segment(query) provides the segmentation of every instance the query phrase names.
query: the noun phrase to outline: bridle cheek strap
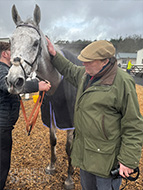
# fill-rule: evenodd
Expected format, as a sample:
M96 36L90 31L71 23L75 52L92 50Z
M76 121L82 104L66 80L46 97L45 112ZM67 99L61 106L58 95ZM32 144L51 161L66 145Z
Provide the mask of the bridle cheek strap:
M23 61L29 65L29 66L33 67L34 64L37 60L39 55L41 55L42 48L41 47L41 35L37 28L31 25L25 24L26 23L18 25L17 26L16 28L21 27L25 27L34 28L32 29L36 30L40 37L39 42L39 46L37 54L33 62L31 63L26 60ZM24 68L20 62L20 65L22 69L24 72L25 79L27 79L28 78L24 69Z
M30 63L26 60L24 60L29 66L33 67L34 64L38 58L39 55L41 55L41 51L42 49L40 45L41 43L41 39L40 39L38 51L36 56L33 62L31 63Z
M20 65L24 73L25 80L26 79L28 78L24 68L22 65L21 61L20 64Z

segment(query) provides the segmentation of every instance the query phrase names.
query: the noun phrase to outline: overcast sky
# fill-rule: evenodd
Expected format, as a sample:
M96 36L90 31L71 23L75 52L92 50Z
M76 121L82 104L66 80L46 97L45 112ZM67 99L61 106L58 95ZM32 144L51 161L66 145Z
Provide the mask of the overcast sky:
M143 0L0 0L0 38L4 37L8 37L12 34L15 29L15 25L12 19L11 12L12 5L15 4L20 16L22 20L26 20L29 17L33 17L33 12L36 4L40 7L41 11L41 18L40 27L44 34L48 35L55 43L58 40L64 40L75 41L79 39L84 40L99 40L104 39L109 40L112 38L118 39L121 35L124 38L128 36L139 35L143 36Z

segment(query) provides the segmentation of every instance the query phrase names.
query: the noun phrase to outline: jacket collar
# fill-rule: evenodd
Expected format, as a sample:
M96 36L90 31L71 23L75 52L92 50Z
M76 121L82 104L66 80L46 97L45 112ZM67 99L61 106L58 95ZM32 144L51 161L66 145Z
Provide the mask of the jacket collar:
M115 75L116 77L117 69L117 64L115 61L114 63L110 63L101 71L94 76L93 82L94 82L94 78L95 80L96 81L97 81L98 85L112 85L114 81ZM85 75L85 81L87 77L87 76L86 72ZM97 78L98 79L99 77L99 80L96 80Z
M110 64L108 68L106 70L102 77L101 76L100 83L102 85L112 85L114 81L115 77L117 73L117 63L116 62L111 64Z
M5 63L0 61L0 64L5 66L9 68L11 67L9 66Z

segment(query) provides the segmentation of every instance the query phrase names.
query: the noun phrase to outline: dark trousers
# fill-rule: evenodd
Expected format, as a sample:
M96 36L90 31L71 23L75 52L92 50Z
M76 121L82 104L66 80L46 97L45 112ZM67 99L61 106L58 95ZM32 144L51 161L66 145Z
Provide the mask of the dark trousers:
M0 127L0 190L4 190L2 189L4 188L7 177L10 167L11 156L12 142L12 129L1 129Z
M119 190L122 180L121 178L115 178L117 179L109 178L103 178L90 173L85 171L81 169L80 170L80 174L81 182L82 190Z
M127 73L131 74L130 73L131 69L127 69L127 71L126 69Z

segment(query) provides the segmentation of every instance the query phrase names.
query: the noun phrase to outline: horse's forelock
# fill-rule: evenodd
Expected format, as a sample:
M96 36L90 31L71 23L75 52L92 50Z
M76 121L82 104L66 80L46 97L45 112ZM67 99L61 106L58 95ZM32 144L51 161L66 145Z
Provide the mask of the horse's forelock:
M33 21L31 17L30 17L24 22L23 23L23 24L27 24L28 25L29 24L35 26L33 27L37 27L36 23Z

